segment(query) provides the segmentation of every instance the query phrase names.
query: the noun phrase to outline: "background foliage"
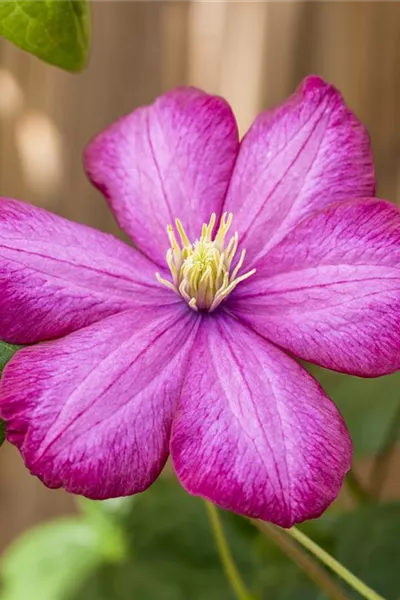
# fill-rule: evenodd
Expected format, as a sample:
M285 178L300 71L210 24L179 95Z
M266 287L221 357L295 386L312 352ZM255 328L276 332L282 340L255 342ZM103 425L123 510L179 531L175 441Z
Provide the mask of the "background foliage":
M1 600L162 600L232 600L233 596L223 572L202 501L188 496L171 476L161 478L149 491L134 498L100 502L79 500L80 515L74 518L64 518L38 526L21 537L9 549L2 559L3 586ZM318 521L304 525L303 529L355 573L389 600L399 600L400 522L400 504L392 503L363 506L343 513L335 508ZM223 513L223 525L237 564L255 599L300 600L323 600L328 597L311 583L305 574L271 541L250 523L235 515ZM358 596L347 589L348 598Z

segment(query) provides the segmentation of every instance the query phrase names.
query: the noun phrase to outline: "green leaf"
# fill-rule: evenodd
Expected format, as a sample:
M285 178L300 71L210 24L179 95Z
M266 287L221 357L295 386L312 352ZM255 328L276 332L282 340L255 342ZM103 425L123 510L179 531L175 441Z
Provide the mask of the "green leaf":
M32 529L17 540L6 552L2 561L2 576L3 584L1 600L67 600L93 569L102 562L103 556L98 548L99 540L97 532L87 523L81 520L70 518L65 518L57 521L44 524Z
M4 443L6 435L5 428L5 423L0 418L0 446Z
M84 513L79 519L64 519L38 527L24 535L4 555L2 575L4 584L2 600L126 600L233 600L234 596L222 567L203 501L188 495L173 478L164 477L144 493L131 498L102 501L77 500ZM250 589L255 600L328 600L277 546L245 519L229 513L220 511L224 531L240 573ZM304 525L315 540L329 550L335 541L330 532L337 527L328 522L320 532L316 521ZM123 547L115 553L115 541L123 540Z
M98 573L97 577L90 579L82 590L74 596L74 600L146 600L235 600L217 563L213 566L191 567L167 560L163 563L155 562L135 564L126 564L117 569L109 567L103 568Z
M336 558L356 575L388 600L395 600L399 598L400 582L400 503L390 503L363 507L348 513L336 522L337 549Z
M86 521L97 533L100 545L99 549L107 560L111 562L119 562L125 557L127 550L126 546L125 535L120 526L118 516L123 514L133 502L133 498L117 498L108 500L100 501L89 500L82 497L77 497L77 503L83 513Z
M12 344L7 343L3 341L0 341L0 376L5 366L14 354L20 347Z
M346 422L353 440L356 456L369 455L374 455L381 449L383 445L400 402L400 372L392 375L374 379L365 379L332 372L312 366L308 366L309 370L319 381L340 410Z
M90 37L90 15L88 2L84 0L1 0L0 5L0 34L15 44L28 52L49 63L70 71L78 71L83 69L87 63Z
M132 551L138 560L164 562L167 557L182 565L189 565L193 567L204 565L219 565L219 557L204 504L202 500L188 495L174 478L166 477L160 479L147 492L136 497L133 508L122 521ZM240 568L250 576L255 567L254 558L249 551L258 534L254 527L235 516L228 513L221 513L228 540Z
M6 364L11 358L16 351L18 350L19 346L14 345L6 343L7 342L0 341L0 377ZM5 439L5 424L0 418L0 447L4 443Z
M134 498L129 511L122 510L121 525L127 537L129 562L115 567L101 568L76 596L76 600L127 600L133 598L140 600L211 600L232 600L232 594L223 572L204 506L201 500L189 496L174 479L162 478L147 491ZM255 558L251 551L251 543L257 534L250 526L250 544L248 538L249 526L245 522L245 532L235 530L229 515L225 522L226 532L240 569L246 580L250 581L254 573Z
M119 513L113 512L114 504L81 502L88 519L99 524L99 512L104 507L113 518L119 514L121 528L126 536L129 559L126 563L100 568L76 595L76 600L127 600L133 598L140 600L217 600L232 600L232 594L222 569L204 506L201 500L189 496L176 481L169 478L162 478L147 491L121 504ZM227 514L226 531L236 558L245 578L250 580L254 572L255 558L251 551L251 541L258 533L245 523L245 534L235 530ZM250 546L247 537L250 528Z

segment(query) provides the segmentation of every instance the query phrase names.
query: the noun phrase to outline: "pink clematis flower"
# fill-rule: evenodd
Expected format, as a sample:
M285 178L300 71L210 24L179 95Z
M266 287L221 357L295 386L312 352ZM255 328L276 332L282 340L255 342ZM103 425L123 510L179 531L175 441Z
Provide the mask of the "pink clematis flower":
M374 198L374 172L368 136L335 89L317 77L308 77L287 103L259 116L240 143L233 113L225 101L195 89L178 89L122 118L90 143L85 154L85 166L93 183L104 193L121 228L133 239L137 250L110 236L11 199L0 202L0 338L18 344L42 343L19 350L5 369L0 392L0 416L6 420L8 440L19 448L28 468L47 485L97 499L144 491L159 475L170 453L179 480L189 492L209 499L224 508L286 526L320 515L338 493L351 462L352 446L343 418L321 388L292 355L335 370L367 377L391 373L400 368L400 214L395 206Z

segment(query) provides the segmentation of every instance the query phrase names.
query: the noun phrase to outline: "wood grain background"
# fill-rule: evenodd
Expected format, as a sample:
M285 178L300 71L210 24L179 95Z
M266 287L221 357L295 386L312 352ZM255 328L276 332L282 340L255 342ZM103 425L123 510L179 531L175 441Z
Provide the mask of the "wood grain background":
M241 130L245 131L257 112L283 100L307 73L318 73L340 88L351 107L367 125L372 138L381 196L400 203L400 3L394 2L243 2L137 2L93 1L93 43L90 64L83 74L71 75L49 66L15 48L6 41L0 40L0 195L23 199L68 217L114 233L118 231L102 198L86 181L81 164L81 150L92 136L117 117L176 85L191 84L225 96L231 103L238 117ZM8 445L0 452L0 548L22 530L34 522L73 509L72 499L61 491L49 491L24 470L20 456ZM396 485L395 475L390 485L394 494Z

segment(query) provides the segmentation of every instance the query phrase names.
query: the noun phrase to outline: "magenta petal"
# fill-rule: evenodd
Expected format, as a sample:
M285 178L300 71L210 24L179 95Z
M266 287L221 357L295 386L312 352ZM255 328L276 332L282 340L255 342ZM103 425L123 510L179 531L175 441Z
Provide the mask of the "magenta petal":
M253 277L239 285L228 304L232 312L267 338L302 358L332 369L363 376L376 376L390 373L400 369L400 213L398 208L384 201L373 199L347 202L331 207L306 219L277 246L270 252Z
M345 104L339 92L318 77L307 77L294 95L280 107L259 116L243 140L224 208L235 214L235 226L241 235L241 246L247 248L247 265L253 265L295 225L304 216L333 202L350 198L374 195L374 170L368 134Z
M33 206L14 200L0 199L0 339L11 342L25 344L64 335L107 316L140 304L158 304L175 302L174 295L163 289L155 279L155 266L141 254L113 237L82 225L74 223Z
M229 316L220 313L202 322L182 392L179 408L173 423L171 443L171 454L178 477L183 485L189 492L209 499L223 508L288 527L303 520L319 516L338 494L345 475L350 468L352 447L346 427L338 411L315 380L295 361Z
M138 109L118 121L98 136L88 145L85 155L85 164L87 172L92 181L106 196L119 224L143 251L160 265L164 265L168 241L165 227L179 217L190 239L199 237L202 223L208 221L212 212L219 213L224 199L239 147L236 121L228 104L221 98L208 95L193 88L179 88L162 96L152 105Z
M156 317L145 311L130 311L113 316L62 339L20 350L6 367L0 389L0 415L7 423L7 439L20 448L27 467L49 487L63 487L68 491L99 499L136 493L148 487L159 474L167 459L170 427L188 354L194 339L198 317L183 305L158 310Z

